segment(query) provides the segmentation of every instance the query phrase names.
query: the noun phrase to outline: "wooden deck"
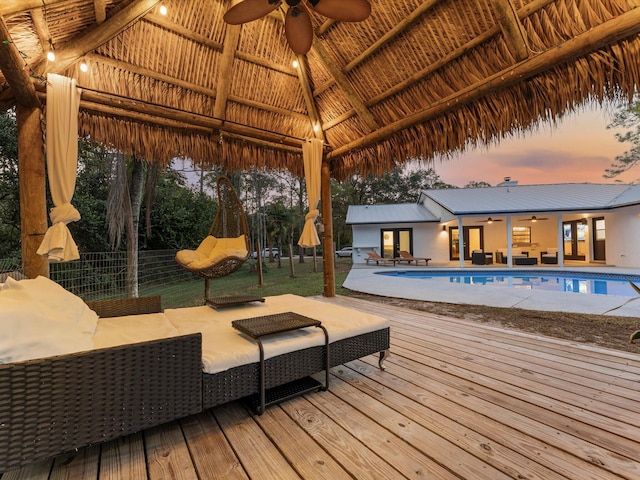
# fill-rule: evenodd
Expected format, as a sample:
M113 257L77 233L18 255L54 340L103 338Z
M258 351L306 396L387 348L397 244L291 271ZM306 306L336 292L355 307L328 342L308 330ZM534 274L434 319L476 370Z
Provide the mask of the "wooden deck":
M268 409L262 417L253 416L239 403L232 403L189 418L67 456L6 473L1 480L18 479L256 479L473 479L640 479L640 356L590 347L343 297L326 300L388 317L392 323L392 353L385 372L378 371L376 356L333 369L331 391L311 394Z

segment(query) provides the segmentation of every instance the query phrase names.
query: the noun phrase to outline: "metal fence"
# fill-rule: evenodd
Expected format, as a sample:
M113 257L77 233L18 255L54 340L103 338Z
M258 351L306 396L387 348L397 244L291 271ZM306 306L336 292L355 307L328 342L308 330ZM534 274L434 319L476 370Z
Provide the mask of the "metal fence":
M119 298L127 296L127 252L92 252L90 253L81 253L79 260L70 262L50 264L50 278L64 288L87 301L111 298ZM163 250L161 251L140 251L138 263L138 287L140 296L153 295L162 295L164 307L177 307L201 304L204 292L204 281L178 266L175 260L176 250ZM21 270L21 259L0 259L0 273Z

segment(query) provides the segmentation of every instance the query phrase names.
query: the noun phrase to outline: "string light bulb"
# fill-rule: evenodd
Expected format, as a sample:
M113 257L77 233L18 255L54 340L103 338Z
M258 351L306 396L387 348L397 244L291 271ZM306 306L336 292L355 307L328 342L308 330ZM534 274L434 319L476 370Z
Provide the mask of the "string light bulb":
M55 54L53 50L49 50L47 54L47 59L52 62L55 61Z
M320 131L320 126L318 124L314 124L313 127L314 132L316 132L316 133Z
M296 60L295 59L292 63L294 69L295 68L297 69L299 66L299 62Z
M168 12L167 7L163 4L162 4L159 9L159 13L164 16L166 16Z
M80 64L80 70L85 73L89 70L88 64L83 60Z

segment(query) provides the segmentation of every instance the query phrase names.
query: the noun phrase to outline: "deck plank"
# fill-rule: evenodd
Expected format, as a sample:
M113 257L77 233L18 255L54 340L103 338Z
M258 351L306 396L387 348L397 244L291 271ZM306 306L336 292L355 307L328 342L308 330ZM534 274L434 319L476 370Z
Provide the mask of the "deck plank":
M77 454L71 454L67 456L62 455L56 459L50 476L51 480L96 480L98 477L98 469L100 450L100 446L92 446L78 451Z
M274 444L278 446L281 452L302 478L311 479L352 480L351 475L323 448L316 442L291 418L280 408L276 407L267 410L263 415L254 417L257 423Z
M274 480L300 480L299 476L279 450L264 433L245 408L235 401L235 403L223 405L214 409L215 417L231 443L249 477L253 479Z
M231 480L245 480L249 478L246 474L223 432L213 418L210 412L204 412L197 415L193 415L180 421L198 477L202 479L216 480L220 479Z
M424 467L416 462L411 461L412 455L403 453L412 449L399 439L377 425L366 422L366 428L362 425L350 425L348 430L346 420L334 406L334 401L331 397L326 401L327 394L321 396L317 395L308 395L301 399L284 403L282 407L320 446L326 450L358 480L378 480L382 478L396 478L402 474L406 478L419 480L425 478L423 473ZM439 467L429 470L430 478L441 479L449 479L452 475ZM384 459L377 452L396 452L402 459L402 465L392 466L396 459Z
M146 430L144 436L149 478L167 478L179 480L198 480L198 478L183 435L180 426L177 422L172 422L168 424Z
M322 300L385 317L391 321L391 354L384 372L378 369L378 357L373 355L333 368L330 391L308 394L269 408L263 416L254 416L241 403L235 402L118 440L5 473L1 480L80 478L106 480L226 479L241 480L308 480L341 478L374 479L451 479L604 480L640 478L640 401L640 355L505 329L499 327L345 297Z

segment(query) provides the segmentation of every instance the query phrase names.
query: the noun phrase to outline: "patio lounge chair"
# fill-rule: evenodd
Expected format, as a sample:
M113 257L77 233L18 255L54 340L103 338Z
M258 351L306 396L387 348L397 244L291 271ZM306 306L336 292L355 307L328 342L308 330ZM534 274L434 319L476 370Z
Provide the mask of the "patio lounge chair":
M204 372L203 351L216 352L223 360L234 361L237 351L224 353L224 347L229 337L224 337L220 344L219 333L228 334L232 328L229 320L262 315L266 307L270 312L297 310L312 313L327 326L330 333L329 366L333 367L378 352L380 369L390 346L389 324L383 318L293 295L267 298L268 306L249 307L221 312L205 306L161 311L160 297L97 301L87 305L100 317L96 336L102 333L100 345L113 345L80 352L0 364L0 473L69 451L110 440L190 415L259 392L259 362L251 361L214 373ZM327 349L324 344L294 343L291 348L265 360L267 388L283 385L325 370ZM137 339L148 334L157 339L128 344L112 343L132 334ZM170 326L176 336L160 337L158 331L165 331Z
M399 253L401 258L396 260L401 261L406 261L410 264L413 260L418 266L419 262L424 262L425 266L427 266L429 261L431 260L431 258L419 257L415 257L408 252L400 249Z
M395 258L386 258L382 257L377 253L374 251L370 251L372 252L367 252L368 256L365 260L365 261L368 265L370 261L371 262L375 261L376 265L379 265L380 261L384 265L388 263L392 263L395 267L395 263L399 260Z

